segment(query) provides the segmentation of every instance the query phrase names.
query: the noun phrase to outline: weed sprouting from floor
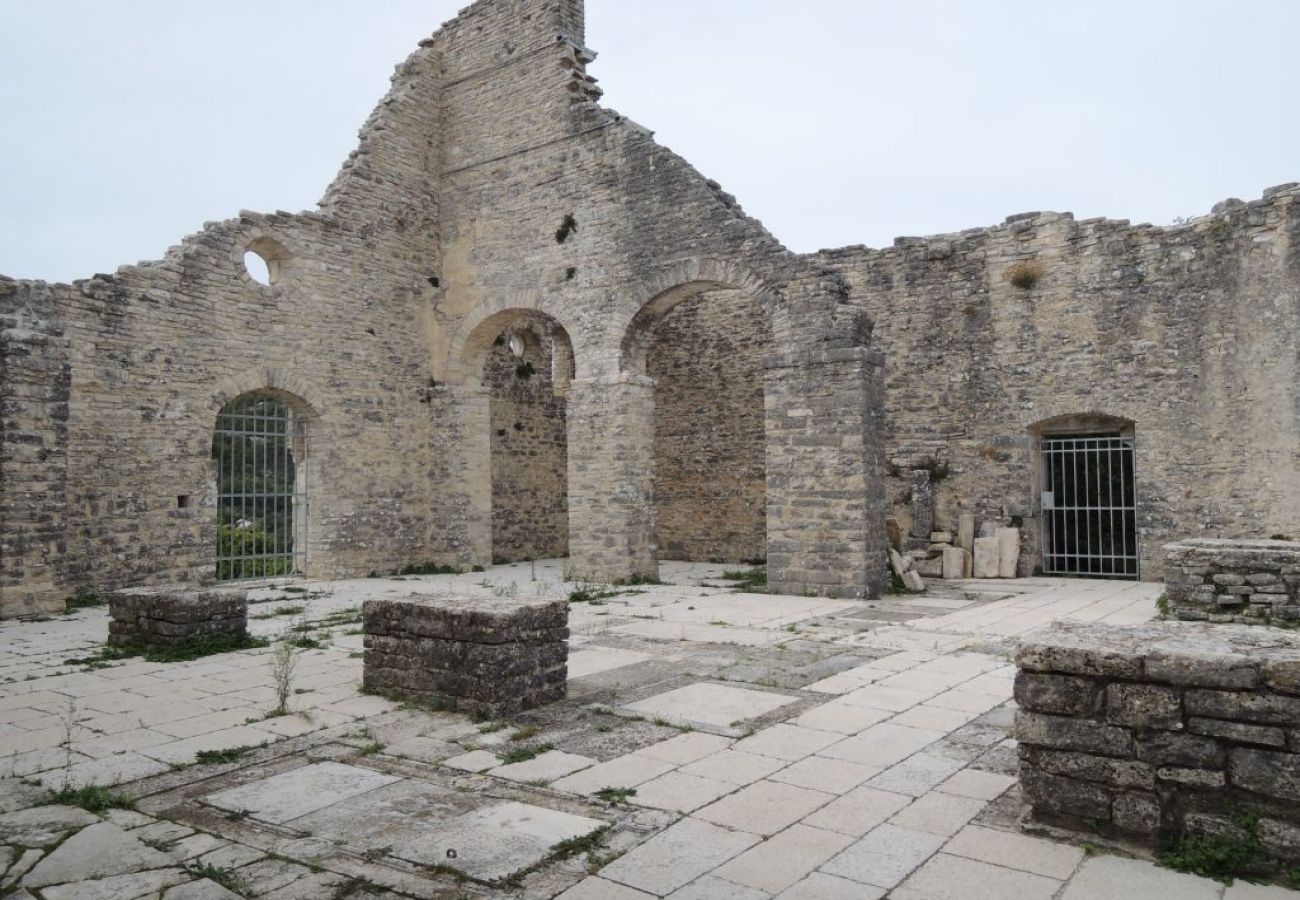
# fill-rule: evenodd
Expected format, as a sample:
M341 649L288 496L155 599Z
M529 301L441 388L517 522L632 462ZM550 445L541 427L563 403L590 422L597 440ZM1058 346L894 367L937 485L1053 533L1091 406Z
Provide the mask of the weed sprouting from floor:
M529 739L537 735L541 730L540 726L534 725L527 725L517 729L509 736L509 740L513 742L521 742Z
M1268 852L1259 836L1260 815L1249 811L1240 811L1233 816L1233 827L1218 834L1188 834L1167 843L1156 854L1157 862L1168 868L1213 879L1230 886L1237 877L1253 881L1263 878L1295 879L1296 873L1287 869L1283 863Z
M196 753L196 763L202 765L231 763L241 759L256 750L267 745L264 743L259 745L247 745L224 749L200 751Z
M104 599L96 593L86 588L82 588L65 601L64 615L72 614L82 609L106 606Z
M293 679L295 670L302 651L289 634L285 634L275 646L271 660L273 679L277 697L277 705L271 713L275 716L283 716L289 714L288 703L293 691Z
M626 805L629 798L637 794L636 788L625 788L605 787L595 792L594 797L612 805Z
M503 763L507 765L529 761L541 755L554 749L554 744L545 744L529 745L510 749L501 756Z
M140 657L150 662L165 663L187 662L214 655L267 646L269 642L265 639L245 635L240 637L222 636L205 636L193 638L172 645L143 648L136 646L106 646L93 656L65 660L64 665L83 666L93 669L104 668L111 662Z
M738 592L761 593L766 592L767 586L767 575L765 567L755 567L751 569L726 571L722 574L723 579L733 583L733 590Z
M244 891L239 879L232 870L218 867L206 863L188 865L187 871L197 879L206 879L215 883L229 891L242 895Z
M111 809L135 809L136 802L134 798L124 795L115 793L108 787L88 785L78 788L65 788L49 797L45 802L46 805L63 805L79 807L91 813L101 814Z

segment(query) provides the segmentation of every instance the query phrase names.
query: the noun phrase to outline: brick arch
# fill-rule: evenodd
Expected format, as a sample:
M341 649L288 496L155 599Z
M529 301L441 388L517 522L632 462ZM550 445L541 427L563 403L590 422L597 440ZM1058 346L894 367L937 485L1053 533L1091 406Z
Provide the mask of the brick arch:
M1135 418L1112 407L1102 407L1092 404L1081 406L1064 403L1054 403L1047 409L1041 409L1021 416L1021 428L1035 435L1039 435L1051 429L1054 425L1066 423L1074 420L1083 421L1091 419L1116 424L1128 428L1135 428L1137 423Z

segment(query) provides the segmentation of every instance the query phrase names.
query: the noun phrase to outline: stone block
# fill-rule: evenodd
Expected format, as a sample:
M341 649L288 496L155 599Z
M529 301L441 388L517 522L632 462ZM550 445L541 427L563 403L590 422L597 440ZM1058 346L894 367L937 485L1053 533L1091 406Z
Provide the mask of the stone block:
M1182 703L1180 694L1173 689L1161 686L1140 684L1111 684L1106 690L1106 720L1112 724L1138 728L1154 728L1176 730L1182 730Z
M247 594L241 590L221 590L133 589L112 593L109 598L110 616L108 643L114 646L145 648L175 646L203 639L239 642L247 637Z
M1281 728L1197 717L1191 717L1187 724L1188 730L1195 734L1215 737L1236 743L1248 744L1278 748L1285 748L1287 744L1285 732Z
M943 557L926 557L916 560L916 571L922 576L926 578L943 578Z
M1186 692L1184 701L1187 713L1191 716L1195 716L1264 724L1289 725L1300 724L1300 698L1285 697L1263 692L1238 692L1199 689Z
M1047 750L1026 745L1022 752L1022 758L1043 772L1073 779L1126 788L1154 790L1156 768L1148 764L1134 759L1122 759L1065 751Z
M1138 738L1136 744L1137 759L1159 766L1171 765L1211 769L1222 768L1226 759L1226 751L1221 743L1209 737L1191 734L1181 734L1165 731L1153 731Z
M1155 835L1161 826L1161 811L1158 799L1151 794L1125 793L1115 799L1112 808L1112 821L1116 827L1126 832L1142 835Z
M923 578L919 572L913 569L908 571L903 574L902 578L904 586L910 591L917 592L922 592L926 590L926 584Z
M999 528L996 535L999 548L999 578L1012 579L1017 577L1021 543L1020 528Z
M973 577L980 579L999 578L999 570L1000 548L998 537L977 537L974 542L973 563Z
M968 556L962 548L949 546L944 549L942 557L942 577L946 580L957 580L967 577L968 565Z
M932 544L952 544L954 539L953 534L949 531L935 531L930 534L929 539Z
M1126 729L1085 720L1059 716L1051 716L1023 711L1018 712L1016 719L1016 736L1020 743L1052 749L1072 750L1105 756L1128 757L1133 756L1133 735Z
M1048 773L1022 762L1020 773L1020 783L1025 799L1032 807L1036 816L1051 818L1063 816L1071 818L1104 822L1110 821L1114 794L1103 785L1077 781Z
M558 701L567 694L567 602L560 600L506 600L445 594L366 602L362 607L365 636L364 683L367 689L382 694L391 693L432 704L499 717Z
M1228 774L1232 785L1264 796L1291 802L1300 802L1300 755L1245 748L1235 748L1230 752Z
M959 516L957 539L957 545L973 555L976 526L976 521L973 513L963 512Z
M1062 675L1029 673L1021 671L1017 676L1014 691L1016 701L1022 709L1032 712L1061 715L1088 717L1100 712L1103 695L1100 684L1092 679Z

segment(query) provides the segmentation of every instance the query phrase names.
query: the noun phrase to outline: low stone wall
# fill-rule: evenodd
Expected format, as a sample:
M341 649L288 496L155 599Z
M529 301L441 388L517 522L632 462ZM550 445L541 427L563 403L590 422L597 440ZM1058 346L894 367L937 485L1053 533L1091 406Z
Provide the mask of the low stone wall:
M363 681L367 691L388 695L397 695L432 705L496 717L513 714L563 699L567 691L568 607L566 600L531 600L435 595L368 601L363 604L365 644Z
M1300 624L1300 543L1274 540L1247 541L1197 539L1166 545L1165 575L1170 613L1179 619L1250 624Z
M1300 635L1254 626L1157 623L1133 627L1061 624L1026 638L1019 649L1016 689L1021 786L1035 822L1153 845L1188 834L1238 834L1243 821L1258 819L1254 830L1266 850L1286 862L1300 861Z
M205 591L158 589L140 589L115 592L109 598L111 616L108 643L115 646L146 647L173 646L205 638L241 641L247 637L247 602L245 592L236 590Z

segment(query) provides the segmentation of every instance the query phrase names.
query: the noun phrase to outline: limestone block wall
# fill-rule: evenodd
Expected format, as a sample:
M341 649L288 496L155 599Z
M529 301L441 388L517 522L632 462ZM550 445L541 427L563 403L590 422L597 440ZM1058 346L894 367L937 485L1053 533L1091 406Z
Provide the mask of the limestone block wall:
M566 395L558 392L553 370L557 358L552 345L557 338L544 323L522 323L510 332L520 343L523 353L516 356L505 339L495 344L487 359L485 378L490 394L492 474L492 554L494 561L511 562L520 560L562 558L568 555L567 437Z
M8 279L0 278L0 524L0 618L44 613L60 609L65 595L61 566L66 549L68 424L71 371L68 337L63 324L51 312L50 289L28 290Z
M888 249L844 248L815 255L841 273L876 323L873 338L887 359L885 438L894 472L887 486L892 512L908 527L907 473L921 464L946 466L949 474L936 488L936 526L955 531L961 511L972 511L982 523L1025 524L1022 575L1041 563L1035 425L1056 417L1098 414L1134 422L1139 537L1144 578L1160 577L1163 543L1182 537L1251 538L1300 533L1300 222L1300 187L1289 185L1267 191L1261 200L1221 204L1212 215L1172 229L1048 213L1017 215L1001 226L926 238L901 238ZM1023 262L1039 274L1031 286L1012 284L1010 269Z
M739 290L703 293L674 307L656 324L647 352L647 372L655 381L655 440L654 449L657 541L662 559L738 563L766 558L765 441L763 383L765 357L770 335L765 318L752 299Z
M1300 543L1276 540L1252 541L1234 541L1201 539L1167 544L1165 569L1166 597L1171 611L1178 619L1251 624L1293 625L1300 621Z
M1238 835L1243 819L1258 816L1257 836L1267 851L1290 863L1300 859L1300 729L1300 635L1273 629L1232 625L1162 623L1132 627L1062 624L1027 637L1019 647L1016 689L1021 786L1037 822L1153 844L1191 834Z

